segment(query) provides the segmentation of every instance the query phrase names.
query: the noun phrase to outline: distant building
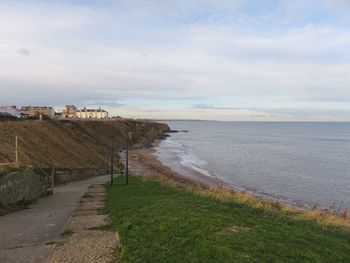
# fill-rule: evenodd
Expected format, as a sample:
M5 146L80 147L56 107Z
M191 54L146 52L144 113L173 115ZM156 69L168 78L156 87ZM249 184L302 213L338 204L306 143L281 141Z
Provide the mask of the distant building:
M100 108L96 109L88 109L84 107L83 109L79 110L76 111L76 118L81 119L107 119L108 117L108 112Z
M83 109L79 110L76 106L72 105L66 105L66 106L62 113L62 118L71 119L107 119L108 117L108 112L104 110L100 107L97 109L88 109L84 107Z
M0 106L0 113L4 114L2 115L6 115L8 114L15 117L20 118L21 116L21 111L15 106Z
M43 106L22 106L21 109L21 114L29 117L30 118L36 118L40 117L40 114L43 117L54 118L55 114L54 109L53 107Z
M63 118L76 118L76 116L77 108L73 105L66 105L66 108L63 110L62 115Z

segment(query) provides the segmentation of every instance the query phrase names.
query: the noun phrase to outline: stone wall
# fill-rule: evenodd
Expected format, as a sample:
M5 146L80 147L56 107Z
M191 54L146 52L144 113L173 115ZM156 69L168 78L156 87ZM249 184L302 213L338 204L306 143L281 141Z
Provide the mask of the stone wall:
M37 200L41 197L51 194L51 180L44 175L40 175L39 171L34 171L30 169L28 169L21 171L17 171L11 172L5 175L0 175L0 215L10 211L25 207L27 205ZM55 186L75 181L85 180L92 177L109 173L109 171L104 169L73 169L75 170L55 171ZM51 175L51 170L47 170L46 173Z
M4 210L16 208L26 205L34 201L43 196L47 195L51 193L51 184L49 179L34 172L30 168L22 171L16 171L0 177L0 209Z
M106 169L100 169L80 168L82 169L67 170L63 170L55 171L54 181L55 185L59 185L64 184L75 181L85 180L87 179L95 176L108 174L110 172Z

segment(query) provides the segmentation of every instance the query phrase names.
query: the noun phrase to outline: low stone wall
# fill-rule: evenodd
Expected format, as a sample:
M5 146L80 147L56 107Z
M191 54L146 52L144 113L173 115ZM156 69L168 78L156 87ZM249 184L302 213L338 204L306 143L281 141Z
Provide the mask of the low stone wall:
M41 197L51 194L51 179L46 177L48 176L40 175L39 171L34 171L30 169L11 172L5 175L0 175L0 214L2 214L25 206L35 201ZM80 169L55 171L54 179L55 185L65 184L70 182L84 180L92 177L109 173L108 169L92 169ZM47 170L46 173L51 174L52 170Z
M55 173L54 179L55 185L65 184L70 182L84 180L95 176L108 174L110 172L106 169L100 169L84 168L80 168L82 169L66 170L56 170Z
M29 169L21 171L16 171L0 177L0 210L7 211L5 210L19 207L24 206L34 201L43 196L50 194L51 192L50 186L51 186L49 179L36 173Z

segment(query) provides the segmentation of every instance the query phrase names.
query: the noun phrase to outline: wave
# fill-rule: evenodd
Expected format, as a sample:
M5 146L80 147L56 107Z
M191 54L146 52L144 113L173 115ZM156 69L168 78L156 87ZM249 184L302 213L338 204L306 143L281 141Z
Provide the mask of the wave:
M170 155L168 159L170 160L174 160L183 167L205 176L213 178L217 178L213 173L203 167L203 166L207 165L207 162L198 158L198 156L194 154L192 150L186 146L180 143L174 141L170 139L165 139L167 140L162 141L160 146L156 150L156 155L160 160L164 159L164 155Z
M170 168L174 171L182 175L186 176L191 177L195 174L206 177L211 178L217 179L222 182L221 186L227 187L235 191L242 192L248 192L259 198L267 200L275 200L285 204L289 204L300 209L308 209L312 206L306 202L301 201L288 198L282 195L274 195L255 188L243 186L236 185L231 183L205 168L208 163L204 160L202 160L188 147L183 144L179 143L168 138L162 141L160 145L156 149L155 155L162 163Z

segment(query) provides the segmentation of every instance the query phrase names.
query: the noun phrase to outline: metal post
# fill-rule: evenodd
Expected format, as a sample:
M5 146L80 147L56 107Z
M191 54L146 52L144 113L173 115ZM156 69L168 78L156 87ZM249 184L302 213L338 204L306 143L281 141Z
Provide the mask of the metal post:
M17 165L19 161L18 150L18 137L16 134L15 139L15 161Z
M52 168L51 177L51 187L52 195L54 192L54 182L55 174L55 170L56 169Z
M113 168L114 162L114 145L113 140L112 138L111 153L111 185L113 185L113 180L114 180L113 176L114 170L113 171L114 166Z
M125 164L126 168L125 166L126 181L126 185L128 185L128 174L129 176L128 172L129 173L128 169L129 171L128 166L128 158L129 158L128 154L129 156L128 151L128 133L126 133L126 139L125 143L126 153L126 162Z

